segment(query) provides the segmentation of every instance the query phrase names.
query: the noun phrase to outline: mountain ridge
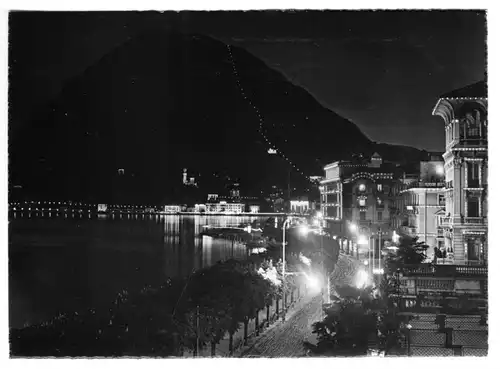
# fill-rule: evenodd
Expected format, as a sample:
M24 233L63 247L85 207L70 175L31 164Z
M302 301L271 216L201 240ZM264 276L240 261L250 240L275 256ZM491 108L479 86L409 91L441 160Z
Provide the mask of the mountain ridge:
M268 145L258 133L258 117L237 88L225 44L208 36L183 34L178 32L148 31L131 38L111 51L66 84L60 95L47 106L47 115L34 120L29 127L31 136L18 138L13 143L10 158L11 182L36 183L29 192L110 201L134 197L136 201L156 201L173 197L180 182L182 168L187 167L197 173L203 172L199 180L208 187L210 172L224 170L241 179L243 191L254 194L276 182L282 185L286 182L288 164L267 154ZM373 150L377 146L364 135L358 126L322 105L306 90L290 82L282 72L275 70L246 50L233 46L235 61L240 70L241 82L253 103L259 106L271 141L309 175L321 175L321 163L347 158L353 153ZM299 187L306 185L304 179L292 172L291 181ZM117 169L124 167L128 183L116 176ZM28 153L22 151L26 144L32 146Z

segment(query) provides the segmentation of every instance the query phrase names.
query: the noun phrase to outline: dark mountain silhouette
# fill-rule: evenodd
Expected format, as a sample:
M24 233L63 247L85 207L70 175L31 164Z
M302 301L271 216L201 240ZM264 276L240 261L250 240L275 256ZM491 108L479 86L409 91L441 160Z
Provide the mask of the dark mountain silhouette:
M282 158L267 154L268 146L258 132L258 118L236 84L233 68L226 44L208 37L161 31L150 31L133 38L114 50L67 84L60 95L22 136L18 135L10 139L10 184L21 183L29 195L99 201L157 202L174 200L180 193L182 167L197 173L197 180L202 188L219 189L223 184L214 172L227 173L240 179L242 193L258 194L263 187L275 184L285 185L290 167ZM323 107L304 89L289 82L283 75L243 49L232 47L232 53L245 91L264 116L268 137L307 175L322 175L322 165L335 160L349 159L353 153L361 152L367 155L377 151L386 159L397 161L413 160L423 154L415 149L373 143L350 121ZM291 182L298 187L306 183L301 175L292 169ZM124 175L118 175L118 168L124 168Z

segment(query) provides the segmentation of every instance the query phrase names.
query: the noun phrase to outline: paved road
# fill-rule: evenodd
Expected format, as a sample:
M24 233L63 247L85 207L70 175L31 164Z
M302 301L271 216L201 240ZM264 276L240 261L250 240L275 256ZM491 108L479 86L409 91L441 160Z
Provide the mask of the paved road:
M321 296L316 296L300 310L296 312L285 322L266 332L258 339L254 345L243 352L241 357L297 357L304 356L303 342L308 341L315 344L315 338L311 331L311 324L322 319L323 315L321 306L322 302ZM345 284L354 285L356 275L358 270L363 267L360 263L344 255L340 255L335 269L331 276L331 281L337 284Z

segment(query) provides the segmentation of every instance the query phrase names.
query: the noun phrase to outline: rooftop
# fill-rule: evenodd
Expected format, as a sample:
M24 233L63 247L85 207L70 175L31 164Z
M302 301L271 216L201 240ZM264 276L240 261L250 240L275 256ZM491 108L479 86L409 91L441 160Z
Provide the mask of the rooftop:
M439 97L441 98L447 99L454 98L487 98L487 84L484 80L473 84L460 88L444 94Z

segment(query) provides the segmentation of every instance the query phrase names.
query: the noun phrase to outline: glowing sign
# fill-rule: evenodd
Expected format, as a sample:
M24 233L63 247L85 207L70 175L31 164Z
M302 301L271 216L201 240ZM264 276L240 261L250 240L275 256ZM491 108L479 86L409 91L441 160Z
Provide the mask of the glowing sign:
M268 153L271 154L277 154L277 150L275 149L270 149L272 148L268 149Z

